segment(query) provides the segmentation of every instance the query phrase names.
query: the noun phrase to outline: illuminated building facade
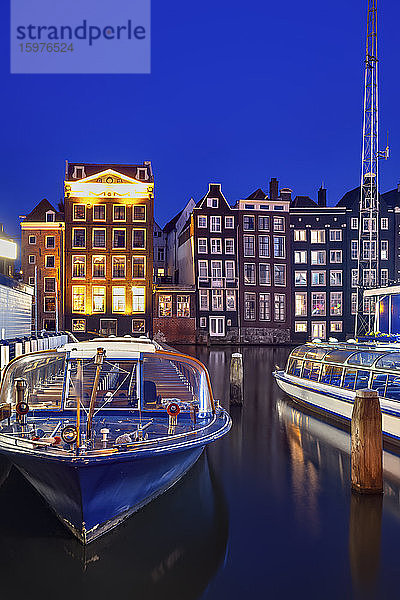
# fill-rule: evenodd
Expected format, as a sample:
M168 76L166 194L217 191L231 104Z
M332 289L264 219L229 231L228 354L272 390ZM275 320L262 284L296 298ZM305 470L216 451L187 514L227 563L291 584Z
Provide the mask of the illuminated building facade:
M64 214L55 208L47 199L43 199L21 222L21 266L23 281L34 288L32 325L33 331L40 331L44 329L50 331L63 330L63 275L64 263L63 259L64 247Z
M153 247L154 205L154 180L150 161L138 165L67 163L65 178L65 327L79 337L89 337L95 334L105 335L152 334Z

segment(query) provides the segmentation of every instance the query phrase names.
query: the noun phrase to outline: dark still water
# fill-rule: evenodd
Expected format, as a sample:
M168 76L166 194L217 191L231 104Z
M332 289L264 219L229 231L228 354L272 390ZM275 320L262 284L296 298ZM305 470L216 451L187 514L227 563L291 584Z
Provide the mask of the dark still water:
M61 525L41 498L19 474L5 463L1 464L0 491L0 560L2 595L12 599L45 597L105 599L124 598L151 600L286 598L398 598L400 586L400 458L385 453L385 498L360 498L351 494L349 476L349 437L347 433L302 412L286 400L270 375L275 365L284 365L288 349L244 348L245 406L232 412L233 426L230 434L210 447L186 477L171 490L136 514L120 527L84 549ZM198 356L209 368L216 398L229 407L229 363L232 349L185 348L185 352Z

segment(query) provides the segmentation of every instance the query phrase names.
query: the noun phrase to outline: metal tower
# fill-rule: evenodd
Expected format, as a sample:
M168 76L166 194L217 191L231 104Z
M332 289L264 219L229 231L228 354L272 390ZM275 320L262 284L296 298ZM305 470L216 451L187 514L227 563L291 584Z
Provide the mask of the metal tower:
M379 285L379 205L378 182L378 159L388 157L388 148L382 152L378 152L378 65L377 42L377 0L368 0L368 6L364 99L362 160L360 194L358 252L358 273L357 304L355 322L355 335L362 335L370 332L374 319L374 306L364 306L363 297L364 290Z

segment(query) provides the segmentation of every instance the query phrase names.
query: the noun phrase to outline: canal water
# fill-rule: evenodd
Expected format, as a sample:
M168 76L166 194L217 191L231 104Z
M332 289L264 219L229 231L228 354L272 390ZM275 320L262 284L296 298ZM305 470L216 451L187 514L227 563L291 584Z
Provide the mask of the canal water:
M400 587L400 457L385 452L385 492L383 497L357 497L350 492L349 433L302 411L288 400L276 385L271 374L276 365L284 366L289 349L247 347L243 349L245 376L245 399L243 408L231 410L233 426L229 435L212 445L181 482L108 535L84 548L70 536L33 488L7 462L0 463L0 567L2 595L13 599L50 597L63 598L167 600L203 600L277 598L339 599L346 598L386 598L398 596ZM229 408L229 366L231 353L238 348L206 348L184 347L184 351L200 358L209 368L216 398Z

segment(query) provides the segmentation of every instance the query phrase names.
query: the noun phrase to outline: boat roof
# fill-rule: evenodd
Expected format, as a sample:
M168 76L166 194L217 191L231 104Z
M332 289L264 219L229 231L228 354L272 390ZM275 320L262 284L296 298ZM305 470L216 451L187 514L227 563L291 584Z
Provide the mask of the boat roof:
M133 337L127 336L125 337L117 337L97 338L87 341L68 343L58 349L59 352L70 352L71 356L78 358L91 358L95 356L98 348L104 349L106 353L106 357L113 358L138 358L142 352L152 353L161 348L157 343L144 336L138 337Z
M381 344L377 343L373 344L347 342L339 343L310 342L295 348L291 353L291 357L314 361L319 361L356 366L368 367L375 366L380 368L399 369L400 365L400 346L398 343L388 344Z

